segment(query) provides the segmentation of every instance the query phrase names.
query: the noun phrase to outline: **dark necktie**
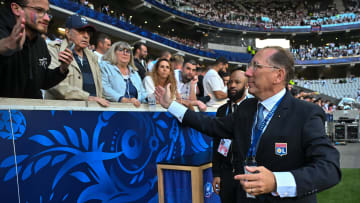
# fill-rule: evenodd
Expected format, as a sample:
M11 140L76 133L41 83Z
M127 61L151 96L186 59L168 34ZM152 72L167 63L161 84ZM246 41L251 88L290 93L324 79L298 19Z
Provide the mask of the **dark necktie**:
M235 102L233 105L233 112L236 112L238 106Z

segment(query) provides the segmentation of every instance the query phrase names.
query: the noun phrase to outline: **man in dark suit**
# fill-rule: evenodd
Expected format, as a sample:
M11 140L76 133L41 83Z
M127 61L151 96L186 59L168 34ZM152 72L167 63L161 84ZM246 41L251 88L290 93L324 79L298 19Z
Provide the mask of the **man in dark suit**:
M140 42L139 42L134 45L133 53L134 57L134 63L138 70L138 72L142 80L143 80L146 75L147 69L145 60L148 54L146 45L144 43Z
M236 202L236 188L238 181L234 180L234 176L232 174L232 166L231 161L233 157L232 150L232 140L227 139L213 138L213 158L212 163L213 181L212 185L215 192L220 195L221 202L226 203L232 203ZM247 84L247 77L245 76L245 72L240 69L236 69L231 72L229 81L227 85L228 87L228 97L229 99L227 103L219 107L216 114L216 117L223 117L228 115L235 111L240 103L246 99L248 85ZM222 148L226 149L227 154L222 152Z
M177 118L182 123L213 137L220 137L233 139L233 150L234 158L232 163L234 178L239 181L237 192L237 202L280 202L313 203L317 202L316 193L335 185L341 180L341 174L339 166L339 152L335 149L326 135L324 127L325 114L321 108L313 104L296 99L285 89L294 72L294 59L289 51L279 47L268 47L258 51L250 63L246 72L248 78L249 92L256 98L244 100L236 112L225 117L214 118L190 111L170 99L169 86L165 88L157 87L156 93L161 105Z

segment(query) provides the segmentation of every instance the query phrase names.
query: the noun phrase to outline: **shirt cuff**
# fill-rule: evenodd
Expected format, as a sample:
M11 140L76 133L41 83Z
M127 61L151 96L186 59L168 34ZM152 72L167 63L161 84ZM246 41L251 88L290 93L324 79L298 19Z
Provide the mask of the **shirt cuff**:
M274 175L276 180L277 188L276 192L272 192L272 195L275 196L280 196L281 198L288 197L296 197L296 184L294 176L289 172L273 172Z
M181 123L182 122L184 115L187 110L188 109L184 106L175 101L173 101L170 105L168 109L168 112L178 119Z

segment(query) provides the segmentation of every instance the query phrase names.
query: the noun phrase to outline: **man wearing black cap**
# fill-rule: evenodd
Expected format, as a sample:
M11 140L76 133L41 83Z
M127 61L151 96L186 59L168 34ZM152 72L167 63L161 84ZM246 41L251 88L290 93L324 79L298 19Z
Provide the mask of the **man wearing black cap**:
M93 52L88 49L90 39L90 35L96 31L94 27L88 23L87 19L79 15L75 14L76 15L69 16L66 23L65 37L67 38L60 43L55 41L48 44L48 48L52 58L52 62L49 68L57 67L60 63L57 56L59 52L67 47L71 49L75 60L70 64L68 77L58 85L48 90L46 94L46 98L53 99L96 101L103 106L109 106L109 102L102 98L102 86L100 69L98 63L97 57ZM70 46L73 42L74 46Z
M49 4L48 0L11 0L5 1L6 5L0 12L0 97L25 98L43 98L40 89L47 89L52 87L57 84L65 78L68 72L68 67L73 59L70 50L62 51L57 53L57 58L62 61L51 69L48 68L51 60L45 41L40 35L47 32L48 26L51 16L49 12Z

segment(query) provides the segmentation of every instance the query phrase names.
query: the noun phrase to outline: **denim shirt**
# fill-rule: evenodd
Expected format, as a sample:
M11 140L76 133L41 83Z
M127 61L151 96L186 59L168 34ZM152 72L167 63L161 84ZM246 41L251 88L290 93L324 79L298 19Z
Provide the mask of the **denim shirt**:
M103 87L104 97L110 101L114 102L118 102L119 98L125 95L126 87L126 83L124 79L125 79L116 65L109 64L111 63L107 61L101 61L99 65L100 65L102 76L102 81ZM130 71L130 80L135 87L137 91L138 95L138 99L141 103L145 102L146 95L147 97L146 91L143 85L140 77L137 71L136 71L129 65L128 67Z

